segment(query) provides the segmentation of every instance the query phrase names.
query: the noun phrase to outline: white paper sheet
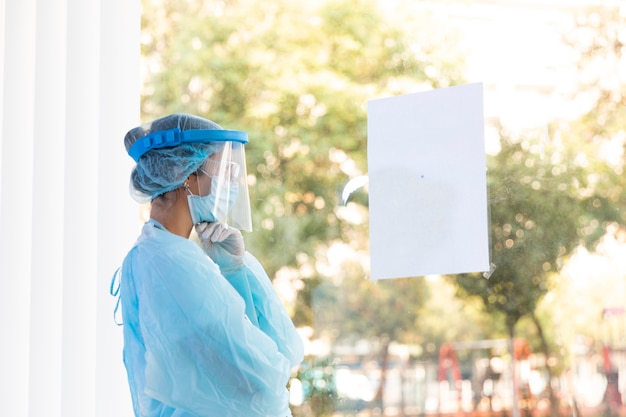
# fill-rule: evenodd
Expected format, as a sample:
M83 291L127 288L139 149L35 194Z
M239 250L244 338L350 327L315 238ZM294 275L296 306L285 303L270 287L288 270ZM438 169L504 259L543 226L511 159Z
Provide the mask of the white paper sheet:
M483 88L481 83L477 83L368 101L368 155L371 279L379 279L489 271L488 204L486 178L486 162L484 138Z

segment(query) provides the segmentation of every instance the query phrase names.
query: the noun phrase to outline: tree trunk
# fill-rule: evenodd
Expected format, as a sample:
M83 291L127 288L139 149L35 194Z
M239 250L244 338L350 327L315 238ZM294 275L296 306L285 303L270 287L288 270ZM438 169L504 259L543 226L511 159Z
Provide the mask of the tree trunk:
M509 326L509 350L511 357L511 372L512 378L513 396L512 413L512 417L520 417L519 400L519 378L517 374L517 363L515 356L514 334L514 330L515 324Z
M546 361L546 368L548 375L548 391L550 403L551 415L553 417L559 417L559 405L556 397L553 390L552 385L552 378L553 376L548 361L550 353L548 345L544 334L543 329L538 319L534 313L531 314L531 318L537 329L538 334L540 339L541 349L542 353L545 355Z
M389 352L390 339L386 337L382 339L382 343L380 353L380 383L374 398L374 402L378 405L380 409L381 415L385 416L384 407L384 388L386 384L387 368L388 368Z

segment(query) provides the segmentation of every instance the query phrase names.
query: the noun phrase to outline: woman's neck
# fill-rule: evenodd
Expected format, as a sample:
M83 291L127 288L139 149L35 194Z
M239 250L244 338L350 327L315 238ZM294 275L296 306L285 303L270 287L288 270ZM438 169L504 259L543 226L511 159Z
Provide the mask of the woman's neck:
M190 215L185 191L181 188L171 191L153 200L150 213L150 217L158 222L170 232L185 238L189 238L193 226Z

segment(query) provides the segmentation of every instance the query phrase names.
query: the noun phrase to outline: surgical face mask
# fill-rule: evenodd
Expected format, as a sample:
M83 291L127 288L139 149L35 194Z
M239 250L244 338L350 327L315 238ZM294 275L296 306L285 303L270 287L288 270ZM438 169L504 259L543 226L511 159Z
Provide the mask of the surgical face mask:
M226 142L221 150L205 160L201 166L197 168L196 174L198 189L193 193L188 189L189 194L198 194L188 198L188 205L194 224L205 221L226 223L230 226L245 231L252 231L248 187L243 144Z
M189 209L193 223L196 224L202 222L220 222L224 221L230 212L237 199L239 190L238 183L236 182L226 184L227 190L223 190L224 184L220 184L217 177L211 177L211 190L209 194L205 196L200 196L192 194L187 196Z

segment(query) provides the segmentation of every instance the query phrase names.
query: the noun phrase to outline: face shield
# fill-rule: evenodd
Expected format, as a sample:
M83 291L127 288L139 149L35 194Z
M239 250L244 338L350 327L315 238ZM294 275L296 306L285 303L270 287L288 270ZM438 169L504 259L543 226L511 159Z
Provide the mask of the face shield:
M187 176L195 172L182 169L193 164L197 178L199 195L189 195L190 213L194 224L204 221L222 222L238 229L248 231L252 231L244 145L248 143L247 134L241 131L211 128L209 129L200 128L185 130L177 128L155 131L136 140L128 149L129 155L139 164L142 157L146 158L152 155L148 152L155 149L163 149L168 155L168 162L175 160L176 149L180 149L182 144L208 144L197 148L205 150L203 158L196 162L201 153L182 152L174 168L167 169L166 173L159 171L159 175L171 174L175 177L170 182L169 190L180 187ZM157 159L164 157L153 154Z
M213 221L222 222L238 229L248 231L252 230L251 224L250 203L248 190L245 155L243 142L224 142L224 146L221 151L210 156L196 171L198 182L199 199L189 196L194 201L193 205L197 207L199 203L202 208L198 211L191 213L193 222L197 223L201 221Z

